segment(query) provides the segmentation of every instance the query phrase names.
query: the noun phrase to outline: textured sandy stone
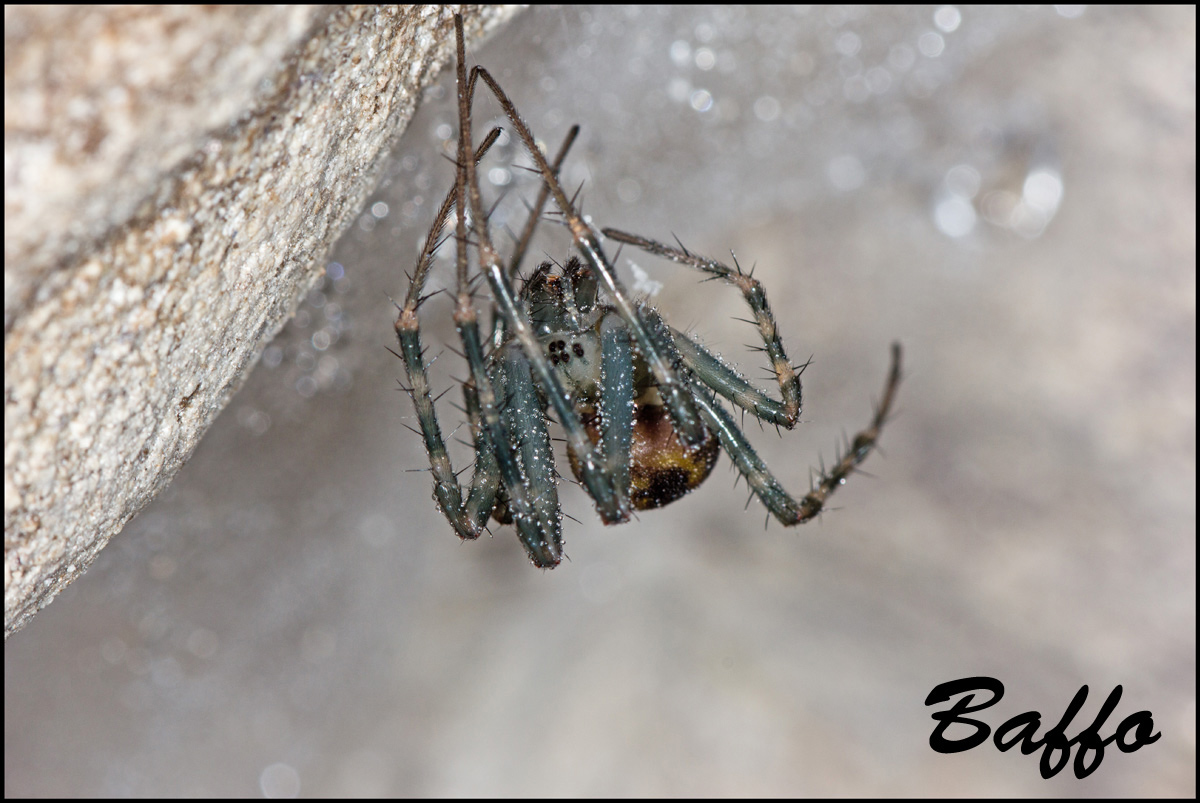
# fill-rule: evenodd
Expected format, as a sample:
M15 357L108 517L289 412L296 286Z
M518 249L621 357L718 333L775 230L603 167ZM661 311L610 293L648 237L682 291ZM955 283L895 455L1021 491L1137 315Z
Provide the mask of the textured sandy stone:
M12 634L85 568L113 535L169 482L317 277L330 247L359 210L390 147L413 113L421 90L453 56L453 11L439 8L117 8L113 9L19 8L5 13L5 638ZM484 6L467 12L468 37L494 27L512 12Z

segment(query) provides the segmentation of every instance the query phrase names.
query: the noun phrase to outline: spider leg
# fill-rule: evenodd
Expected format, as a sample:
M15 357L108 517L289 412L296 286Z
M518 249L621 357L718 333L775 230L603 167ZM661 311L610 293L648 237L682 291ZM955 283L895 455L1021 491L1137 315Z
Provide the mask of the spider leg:
M688 335L671 327L671 335L684 363L697 379L719 394L763 421L792 428L796 422L796 418L790 417L786 404L773 399L750 382L732 367ZM797 394L799 394L799 386L797 377Z
M435 218L433 225L428 233L415 270L410 279L405 309L416 310L421 302L421 292L432 264L433 256L441 242L441 234L457 199L457 186L448 191ZM484 156L498 138L503 130L496 126L489 133L476 151L474 157L476 163L480 162Z
M609 523L623 521L627 516L621 509L611 480L601 469L597 454L576 412L572 401L551 365L533 328L517 301L510 279L495 250L487 230L474 161L466 158L471 126L461 16L456 14L459 125L460 129L458 191L460 197L469 198L480 265L491 287L494 301L504 318L508 331L520 345L529 361L535 379L544 392L566 434L567 446L581 469L585 486L592 497L603 520ZM547 163L542 175L547 182L558 185ZM459 215L460 243L464 241L463 216ZM460 306L464 321L470 306ZM490 82L490 76L476 67L480 75ZM465 248L459 261L465 263ZM461 312L456 309L456 322ZM496 453L501 458L502 449Z
M401 355L406 367L409 387L434 476L434 498L459 536L465 539L476 539L482 533L494 503L498 477L495 465L494 451L487 430L480 430L475 445L476 457L468 498L464 504L462 490L452 466L438 421L425 367L416 312L405 307L396 323ZM468 393L467 408L478 407L476 394Z
M572 233L575 246L604 285L651 369L681 440L693 449L703 443L707 434L698 416L689 391L681 379L673 370L651 336L602 249L596 234L577 212L555 175L554 170L540 151L532 134L507 95L485 68L476 65L472 70L491 90L501 105L549 188Z
M518 269L539 222L551 191L549 187L543 181L535 203L531 210L525 226L515 248L509 263L509 276L515 275ZM573 125L569 131L559 149L551 168L556 177L568 153L580 131L580 125Z
M634 373L632 344L628 329L619 316L610 313L600 322L602 385L600 402L601 442L605 470L612 477L619 504L627 518L630 510L631 452L634 419Z
M489 515L493 512L498 500L497 495L500 489L500 474L496 461L492 433L483 431L481 407L477 391L472 382L463 382L463 391L465 407L471 427L475 452L475 465L472 477L472 490L467 502L467 515L482 528L486 527ZM480 487L479 493L474 489L477 483Z
M539 399L528 378L528 367L508 359L495 384L482 350L474 307L461 305L454 313L477 396L480 436L477 442L477 453L490 450L505 492L506 502L520 538L534 564L544 568L552 568L561 560L561 524L553 478L554 470ZM507 423L500 415L496 392L496 385L505 394ZM519 441L522 450L519 455L510 445ZM545 443L538 449L538 432Z
M467 201L473 218L472 227L480 236L479 260L507 281L492 251L490 262L486 258L491 249L487 234L487 218L483 212L476 176L476 160L469 158L471 138L469 108L475 81L467 82L463 63L464 49L461 15L456 15L458 99L460 122L455 193L457 199L456 234L456 268L458 283L454 319L471 372L478 418L477 462L487 460L478 456L480 452L491 452L504 490L505 500L522 541L536 566L551 567L558 563L561 550L557 502L553 502L553 516L540 515L539 500L531 498L531 493L540 489L540 483L528 479L512 446L512 434L501 419L497 397L479 333L478 314L471 300L471 284L468 278ZM517 377L505 376L504 391L511 391L517 407L527 406L529 395L524 388L517 370ZM553 468L548 467L551 486L553 482Z
M508 274L510 278L516 275L536 229L549 196L549 190L543 182L542 187L527 220L508 265ZM579 125L574 125L569 131L560 148L552 167L556 176L580 130ZM492 340L493 348L499 348L504 339L504 319L493 306L493 329Z
M417 311L422 300L421 294L446 222L455 203L456 192L453 188L445 197L427 237L411 279L405 305L401 310L395 326L408 378L408 388L413 401L434 476L434 497L459 536L465 539L479 538L493 506L498 480L493 450L486 433L477 434L475 464L468 497L464 506L461 487L451 463L436 415L421 346ZM478 162L499 137L500 129L494 127L473 156ZM479 408L477 392L464 390L468 409Z
M519 514L514 516L522 542L535 565L547 568L557 565L562 560L561 514L556 487L555 470L546 420L527 360L520 348L506 348L494 375L496 387L503 393L507 401L504 411L507 432L519 445L518 457L522 468L519 488L507 483L505 488L509 501L519 495L526 497L533 520L522 527Z
M882 398L868 427L857 434L849 446L831 467L820 469L809 493L798 501L786 492L755 452L731 416L715 399L705 386L695 381L697 403L707 424L717 432L723 446L752 489L772 514L783 524L789 526L806 522L820 513L828 498L865 459L876 446L878 438L888 415L901 378L901 346L895 342L892 346L892 361Z
M791 428L798 422L801 406L801 385L798 372L788 359L761 283L740 269L735 260L735 269L713 260L639 236L612 229L604 229L604 235L619 242L632 245L648 252L691 267L721 279L740 290L751 309L781 391L782 403L771 400L739 376L730 377L721 361L694 342L679 343L679 347L702 379L719 393L764 420ZM708 377L713 378L716 384L708 383Z

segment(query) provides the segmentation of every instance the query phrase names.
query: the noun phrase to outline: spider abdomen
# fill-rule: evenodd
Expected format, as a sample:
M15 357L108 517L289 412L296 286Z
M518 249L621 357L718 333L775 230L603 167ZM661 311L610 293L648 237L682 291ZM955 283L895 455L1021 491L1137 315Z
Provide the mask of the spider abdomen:
M662 404L642 403L636 405L630 455L630 500L635 510L646 510L665 506L694 490L711 474L720 453L720 440L710 430L699 447L689 451L679 439L666 408ZM600 444L602 421L598 414L584 415L584 423L594 443ZM571 467L577 478L581 476L575 461L571 460Z
M635 510L645 510L664 506L697 488L712 472L720 453L720 440L709 430L699 447L689 450L679 439L671 419L664 406L653 404L639 404L636 409L631 455L631 479L630 498Z

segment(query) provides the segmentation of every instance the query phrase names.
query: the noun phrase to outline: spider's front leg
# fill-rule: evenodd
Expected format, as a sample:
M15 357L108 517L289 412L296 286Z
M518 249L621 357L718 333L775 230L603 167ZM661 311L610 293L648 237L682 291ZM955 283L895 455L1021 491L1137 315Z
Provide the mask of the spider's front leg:
M466 158L471 129L469 85L467 81L461 15L455 15L460 140L458 181L459 197L469 199L479 263L492 291L494 303L504 318L507 331L523 350L538 384L546 396L565 432L568 450L584 469L583 478L588 491L596 503L598 512L606 522L619 522L628 518L628 511L622 510L610 476L601 471L598 456L562 384L551 365L524 310L519 305L510 279L495 250L489 234L474 161ZM557 185L550 167L546 164L546 176ZM502 449L496 455L503 471ZM476 67L473 73L491 79ZM465 275L465 268L460 268L460 277ZM465 281L460 279L460 287L465 286Z
M601 382L600 419L602 424L601 441L604 469L612 479L619 503L627 519L630 514L631 460L634 420L634 368L631 336L619 316L609 313L599 324L601 344Z
M416 311L404 309L396 322L401 357L405 364L408 377L408 390L413 401L434 477L434 498L458 535L465 539L476 539L483 532L494 504L498 482L493 446L485 438L476 440L476 457L468 498L464 504L462 491L451 463L437 417L425 367Z
M456 199L456 266L457 286L454 319L470 369L478 418L477 455L488 451L494 457L496 472L504 486L506 501L520 537L535 565L551 568L561 560L561 533L556 499L550 514L534 495L541 487L540 472L532 480L512 448L513 436L501 419L495 386L482 348L477 313L471 298L466 211L469 202L473 220L471 227L477 238L479 261L494 282L496 275L506 285L507 279L491 245L476 176L477 159L472 158L470 112L474 83L466 79L462 16L455 14L457 58L457 95L459 115L459 132L454 195ZM513 374L504 376L503 390L519 405L529 401L519 366L512 366ZM512 299L498 292L494 301L503 309ZM553 486L553 465L548 468L549 485Z
M604 285L654 376L665 404L669 410L680 439L688 448L698 448L705 443L707 435L685 383L671 368L667 359L652 339L644 321L622 285L599 243L599 239L568 198L552 167L538 148L535 139L510 99L486 69L478 66L472 68L472 76L481 79L497 98L559 207L573 236L575 246Z
M517 240L509 262L507 273L510 278L517 275L525 254L541 219L542 213L549 196L549 189L543 184L535 203L529 210L529 215L524 228ZM573 125L561 145L552 167L553 171L557 174L580 130L579 125ZM504 342L504 318L498 314L498 310L492 306L493 348L497 348Z
M395 324L400 350L397 355L404 361L408 380L408 391L413 401L434 478L434 498L458 535L465 539L476 539L483 531L494 504L499 479L493 449L486 432L476 439L476 458L468 497L464 504L462 489L451 464L436 413L428 379L420 337L418 309L423 299L422 293L440 237L455 201L456 189L452 188L445 197L428 234L410 282L407 298ZM474 154L477 163L499 137L500 129L494 127ZM479 409L477 393L471 392L466 400L469 408Z
M528 361L520 349L514 345L505 348L500 361L492 373L497 390L505 401L503 413L506 433L495 433L490 439L497 449L510 451L514 443L523 487L516 490L507 484L505 489L510 501L515 491L528 498L529 513L534 518L522 528L521 511L513 510L514 519L523 543L535 565L546 568L556 566L563 557L561 526L562 516L557 494L555 471L547 424ZM512 440L500 440L506 435Z

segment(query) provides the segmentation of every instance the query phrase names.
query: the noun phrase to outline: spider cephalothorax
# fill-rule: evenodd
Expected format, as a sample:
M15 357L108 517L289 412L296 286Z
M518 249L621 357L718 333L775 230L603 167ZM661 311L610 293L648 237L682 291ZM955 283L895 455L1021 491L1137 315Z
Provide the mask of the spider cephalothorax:
M461 538L478 538L491 518L514 525L534 565L553 568L563 558L560 509L549 432L551 416L562 427L570 466L606 524L626 522L634 511L663 506L698 487L709 474L723 448L754 493L785 526L807 522L823 509L826 499L873 450L900 381L900 346L894 343L888 380L871 424L846 445L833 466L816 473L809 493L797 501L784 490L757 455L718 396L761 421L791 429L798 422L801 400L800 369L788 360L761 283L740 269L635 235L606 228L604 236L702 271L739 289L750 308L781 393L779 401L760 390L690 336L669 326L653 307L630 300L602 247L600 236L583 220L557 180L557 172L579 128L572 128L552 165L545 158L510 100L487 71L477 66L466 73L461 18L456 15L459 132L456 183L443 203L420 256L395 326L414 404L434 476L434 499ZM421 345L418 312L426 279L452 206L458 208L455 231L457 283L454 319L470 374L462 389L474 440L475 462L470 485L464 489L452 468L434 406ZM511 258L504 264L493 247L475 168L500 133L497 128L472 152L470 105L478 80L496 96L540 175L543 188ZM516 289L520 263L547 201L552 195L582 259L572 256L561 269L543 263ZM490 337L482 337L472 294L471 252L490 290L493 315Z

